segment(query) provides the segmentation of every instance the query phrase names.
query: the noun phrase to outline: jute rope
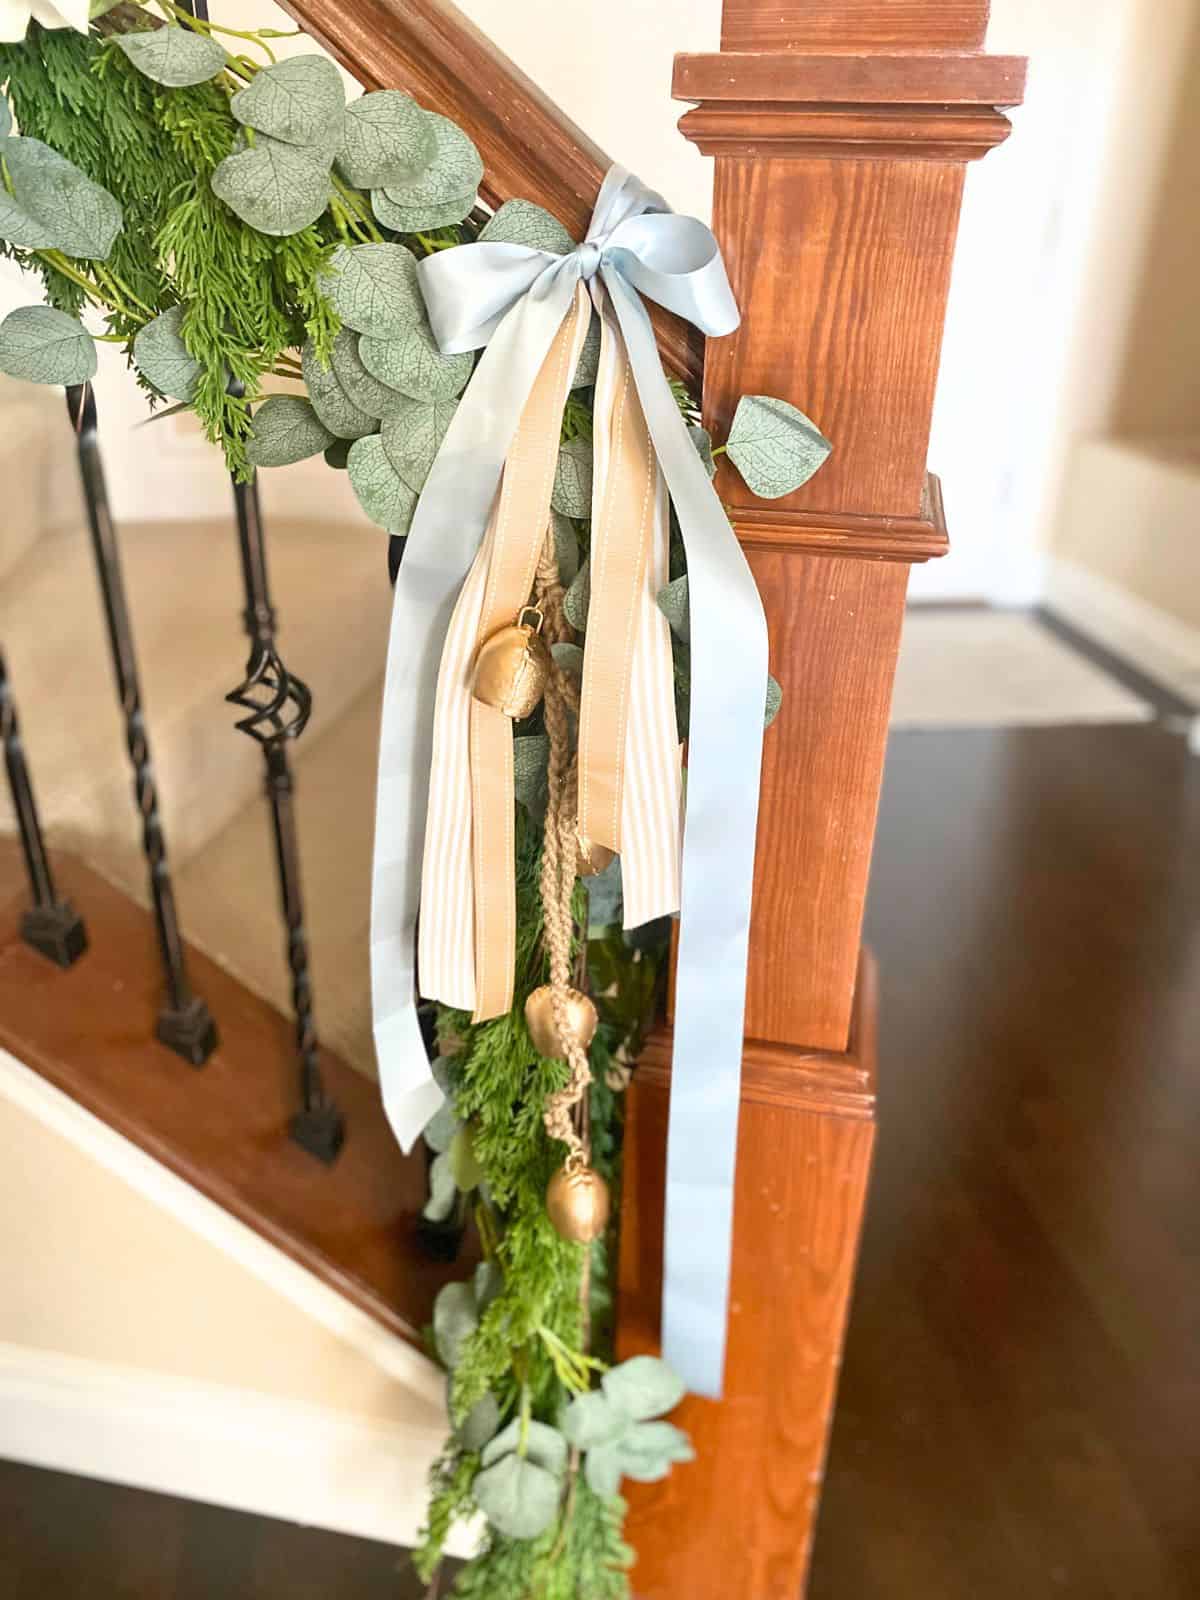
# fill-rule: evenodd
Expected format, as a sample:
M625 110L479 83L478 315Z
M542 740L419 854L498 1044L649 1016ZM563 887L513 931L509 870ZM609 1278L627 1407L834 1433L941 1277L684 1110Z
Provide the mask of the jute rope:
M570 1027L568 1000L571 983L572 904L576 872L577 772L569 741L568 713L579 714L579 689L556 661L549 672L543 699L544 720L549 743L549 789L540 880L545 942L550 958L550 1000L556 1031L563 1045L570 1072L564 1088L547 1098L543 1120L549 1136L567 1145L567 1167L586 1166L590 1152L576 1124L576 1108L582 1105L592 1078L588 1056ZM550 531L542 551L535 578L535 601L543 616L543 636L549 646L569 639L570 631L563 609L564 590L559 578L553 535Z

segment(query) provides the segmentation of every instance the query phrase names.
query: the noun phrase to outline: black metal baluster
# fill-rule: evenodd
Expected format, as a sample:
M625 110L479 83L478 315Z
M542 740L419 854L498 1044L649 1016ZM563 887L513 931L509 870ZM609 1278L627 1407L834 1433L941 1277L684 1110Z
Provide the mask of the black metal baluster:
M69 902L58 897L49 863L22 740L15 701L10 686L4 654L0 648L0 737L3 741L5 765L34 904L22 916L20 933L25 942L62 968L69 968L88 948L84 924Z
M312 697L308 686L288 672L276 647L276 615L270 596L264 535L256 479L233 484L246 605L242 616L251 646L244 682L226 700L250 712L236 726L262 745L266 769L266 791L272 810L281 908L284 921L301 1080L302 1108L290 1122L291 1137L310 1153L329 1163L335 1159L345 1138L341 1112L327 1094L320 1074L293 799L294 789L287 746L303 732L311 711Z
M134 788L167 992L166 1004L157 1017L156 1038L193 1066L202 1066L217 1045L217 1030L205 1003L190 987L169 870L147 731L145 726L134 643L115 530L111 517L99 448L95 397L90 383L66 388L68 412L77 438L77 448L91 538L103 602L118 695L124 719L126 743L134 771Z

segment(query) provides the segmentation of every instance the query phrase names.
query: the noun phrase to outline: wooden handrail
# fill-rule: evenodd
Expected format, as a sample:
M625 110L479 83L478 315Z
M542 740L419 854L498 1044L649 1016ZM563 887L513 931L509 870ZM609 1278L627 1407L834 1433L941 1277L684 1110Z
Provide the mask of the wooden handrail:
M427 109L448 116L466 130L480 151L486 171L480 194L493 207L514 196L531 200L557 216L578 239L583 237L600 183L610 163L603 151L449 0L282 0L285 10L367 89L403 88ZM703 370L703 336L678 319L654 308L653 315L665 366L699 391Z

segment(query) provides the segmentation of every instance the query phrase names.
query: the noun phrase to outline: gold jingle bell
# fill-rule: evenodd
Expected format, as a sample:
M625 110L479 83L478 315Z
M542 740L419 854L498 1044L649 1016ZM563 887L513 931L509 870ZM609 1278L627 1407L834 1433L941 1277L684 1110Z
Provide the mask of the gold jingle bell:
M549 1183L546 1196L547 1211L554 1228L563 1239L579 1243L589 1243L603 1234L610 1216L610 1196L607 1183L595 1170L585 1165L570 1163L557 1172Z
M534 1047L539 1055L548 1059L566 1059L566 1053L555 1021L551 997L553 992L548 984L534 990L525 1002L525 1018ZM567 1022L575 1039L585 1051L590 1046L598 1025L598 1015L591 998L574 989L567 989L566 994Z
M516 623L501 629L484 642L476 659L472 689L473 697L515 721L529 716L540 702L551 666L551 655L540 635L543 614L534 607L525 607L519 615Z
M601 875L615 859L615 852L577 833L576 838L576 874L581 877L589 877Z

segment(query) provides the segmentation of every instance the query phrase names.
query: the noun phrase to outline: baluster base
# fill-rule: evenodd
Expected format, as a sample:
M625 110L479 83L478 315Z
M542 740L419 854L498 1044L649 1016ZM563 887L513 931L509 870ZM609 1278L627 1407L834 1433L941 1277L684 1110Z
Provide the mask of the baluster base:
M20 931L22 940L63 970L71 967L88 949L87 935L82 919L67 900L48 906L30 908L21 918Z
M325 1163L332 1164L336 1159L343 1145L345 1137L344 1119L336 1106L330 1105L303 1110L294 1116L289 1125L289 1135L302 1148Z
M156 1022L155 1035L160 1042L193 1067L202 1068L218 1045L218 1035L215 1024L205 1002L197 996L182 1010L162 1009Z

